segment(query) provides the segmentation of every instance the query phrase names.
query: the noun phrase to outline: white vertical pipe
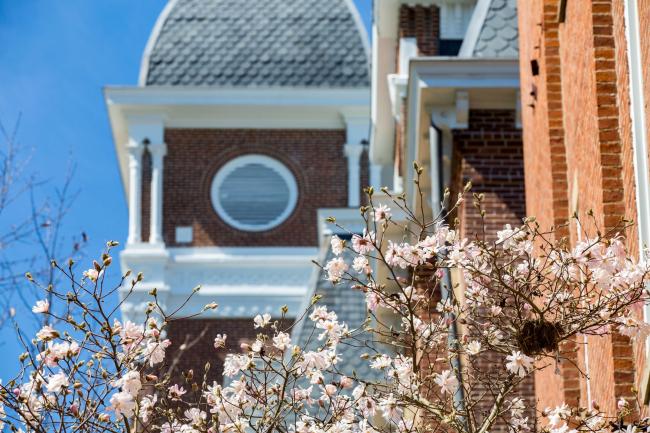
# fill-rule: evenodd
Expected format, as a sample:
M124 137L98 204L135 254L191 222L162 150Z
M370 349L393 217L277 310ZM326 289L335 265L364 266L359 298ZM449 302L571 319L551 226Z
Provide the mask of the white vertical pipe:
M141 166L143 146L131 139L128 146L129 158L129 230L127 243L132 244L141 242L141 187L142 173Z
M164 158L166 154L166 146L163 142L162 144L150 145L149 148L152 158L151 196L150 223L150 234L149 243L154 244L159 244L163 243L162 228L163 196L163 176Z

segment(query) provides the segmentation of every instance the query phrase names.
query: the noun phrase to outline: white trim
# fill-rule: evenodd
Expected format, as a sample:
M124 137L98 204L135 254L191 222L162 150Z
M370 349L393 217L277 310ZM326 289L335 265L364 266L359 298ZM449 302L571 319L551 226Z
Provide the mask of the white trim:
M129 139L133 125L153 125L149 129L141 131L151 135L153 126L159 129L161 138L165 127L200 128L287 129L345 129L348 116L369 118L370 88L309 88L301 87L283 88L279 87L251 88L180 86L175 87L155 86L139 87L104 87L104 94L124 188L128 196L128 159L125 146ZM162 142L153 137L148 137L153 142Z
M491 0L478 0L467 28L463 42L459 51L458 56L464 58L469 58L473 57L473 53L485 20L491 4Z
M148 145L148 149L151 156L151 172L150 195L150 222L149 243L154 244L164 244L163 235L163 188L164 158L167 152L167 147L165 143Z
M128 192L128 233L127 244L136 244L141 242L141 218L142 214L141 210L142 170L142 157L144 148L142 144L134 140L130 140L128 145L129 175Z
M296 180L292 172L283 164L277 160L265 155L257 154L247 154L233 159L226 163L216 174L212 182L211 189L211 199L213 207L219 216L228 224L237 229L252 232L257 232L269 230L278 226L284 222L294 211L298 197L298 188ZM289 194L287 205L281 214L264 224L260 225L256 225L244 223L233 218L222 206L219 196L219 189L227 177L235 170L249 164L256 164L263 165L272 170L277 174L281 176L288 188Z
M366 62L368 70L368 73L370 73L370 54L371 56L370 41L368 32L357 8L353 1L354 0L344 0L344 1L350 12L352 16L360 36L362 40L362 42L366 56Z
M146 45L141 61L138 83L139 86L145 86L148 73L150 56L157 41L161 30L168 17L178 0L169 0L168 2L157 19Z
M177 106L192 105L277 106L367 106L370 100L369 88L330 88L284 87L239 88L231 86L218 87L190 86L148 86L144 87L122 86L110 86L103 88L107 105Z
M626 33L628 45L628 64L630 72L630 85L629 89L631 105L632 132L634 149L634 160L639 238L640 258L643 259L643 246L650 246L650 194L649 187L650 183L648 161L648 146L646 132L646 124L641 51L639 37L639 21L636 0L625 0Z
M194 295L180 314L199 312L208 302L218 302L219 309L206 312L200 316L205 318L224 317L252 317L259 313L270 312L278 314L281 306L289 305L291 318L296 315L307 291L314 266L312 262L318 256L318 247L196 247L154 248L149 244L128 245L120 254L121 270L133 269L134 273L143 272L144 280L138 284L127 305L122 307L123 316L134 318L143 311L145 302L152 299L147 293L153 287L159 288L159 297L168 310L176 308L186 301L194 287L201 284L201 290ZM122 298L130 291L130 284L125 284L120 290Z
M288 265L297 265L302 266L317 254L317 247L186 247L174 247L167 249L171 259L174 263L189 263L198 264L203 263L236 265L247 266L247 261L252 262L256 262L256 266L276 266L279 264Z
M187 243L192 243L193 239L193 226L175 226L175 242L180 244Z
M298 310L301 313L306 312L311 306L313 297L316 293L317 287L321 273L321 269L315 266L312 272L307 289L307 290ZM319 227L319 240L320 246L317 259L319 264L325 263L330 246L330 241L321 235L320 230L320 224ZM299 320L296 324L291 334L291 338L295 341L301 334L306 320ZM326 235L331 237L331 232ZM320 208L319 213L319 222L320 218Z
M639 20L636 0L624 0L629 73L630 79L629 91L630 97L630 113L632 124L633 153L636 193L637 219L639 251L639 260L643 261L645 257L644 248L650 247L650 205L648 149L646 130L646 120L642 64L641 43L639 39ZM644 405L648 403L650 389L650 364L648 360L650 353L650 338L646 338L645 345L646 364L641 372L641 395ZM646 303L643 308L644 320L650 323L650 305Z
M496 59L445 57L421 57L412 60L409 76L409 86L418 85L425 87L468 89L490 88L495 89L519 89L519 59Z
M400 121L401 115L401 106L406 95L406 91L408 83L408 74L388 74L386 78L388 83L388 90L390 101L391 111L395 120Z
M481 91L487 89L495 89L501 92L510 92L514 94L519 87L519 65L517 59L489 59L446 57L427 57L414 59L410 63L409 79L407 94L407 109L405 150L407 157L406 172L404 178L408 196L412 197L414 170L411 161L419 160L418 147L420 128L426 126L428 132L430 120L422 116L425 110L432 114L437 108L441 117L449 117L448 122L452 128L467 125L463 123L457 124L457 115L460 108L472 107L463 100L457 107L457 91L461 91L460 95L465 96L473 103L473 90L479 96ZM424 106L425 91L436 91L434 98L427 101L430 105ZM517 106L513 97L512 108ZM421 121L426 121L427 125L422 125ZM494 101L500 104L503 101Z
M347 159L348 177L348 207L353 208L358 208L360 205L360 200L361 188L360 179L361 175L360 158L365 146L361 144L355 144L349 143L344 145L344 152Z

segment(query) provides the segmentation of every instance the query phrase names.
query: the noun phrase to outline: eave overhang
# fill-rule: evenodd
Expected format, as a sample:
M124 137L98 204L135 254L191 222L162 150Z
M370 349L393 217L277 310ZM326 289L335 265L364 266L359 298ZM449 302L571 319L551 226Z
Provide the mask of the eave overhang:
M405 102L407 109L405 132L406 170L405 185L411 185L414 174L412 162L417 156L415 151L420 131L427 131L431 125L431 116L436 109L447 108L451 111L456 110L456 97L459 91L463 92L468 100L467 108L515 108L519 106L519 63L517 59L489 59L446 57L422 57L411 60Z
M128 161L127 144L130 138L129 124L158 124L165 128L236 128L259 129L345 129L347 120L354 118L369 118L370 88L235 88L163 86L136 87L132 86L104 87L104 96L117 154L123 186L128 185Z

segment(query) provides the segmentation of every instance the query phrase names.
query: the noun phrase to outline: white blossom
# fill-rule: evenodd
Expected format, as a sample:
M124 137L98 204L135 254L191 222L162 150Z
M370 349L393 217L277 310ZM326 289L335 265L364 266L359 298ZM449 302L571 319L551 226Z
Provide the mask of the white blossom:
M40 300L36 302L36 303L32 308L32 312L37 313L46 313L49 311L50 305L48 300Z
M451 370L445 370L440 373L435 375L434 382L440 387L442 395L443 394L447 393L451 394L455 393L459 385L458 379Z
M59 372L59 373L49 376L47 380L47 390L50 392L58 393L65 387L69 386L69 380L67 375L63 372Z
M506 365L507 370L514 374L518 375L519 377L523 377L530 372L533 366L533 359L524 354L519 351L515 351L511 354L506 357L507 362Z
M254 319L254 327L257 328L263 328L267 326L270 322L271 320L271 316L269 313L265 313L262 315L258 314Z

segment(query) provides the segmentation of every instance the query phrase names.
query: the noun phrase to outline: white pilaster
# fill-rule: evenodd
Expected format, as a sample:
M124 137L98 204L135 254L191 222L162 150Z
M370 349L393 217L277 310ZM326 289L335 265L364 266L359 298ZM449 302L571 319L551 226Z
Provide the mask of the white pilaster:
M134 140L130 140L128 147L129 157L129 201L128 205L129 209L129 230L127 244L135 244L141 242L141 211L142 169L142 161L143 145Z
M348 164L348 207L352 208L360 206L360 195L361 191L360 178L360 158L365 146L358 144L345 144L345 152Z
M348 207L359 207L361 190L360 177L361 172L360 167L360 157L365 147L363 143L367 143L370 127L369 118L369 114L366 109L352 109L348 108L340 111L346 126L346 143L344 149L348 164Z
M163 206L163 173L164 159L167 149L166 143L157 144L149 145L148 149L151 154L152 162L150 217L150 233L149 244L163 244L162 228Z

